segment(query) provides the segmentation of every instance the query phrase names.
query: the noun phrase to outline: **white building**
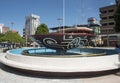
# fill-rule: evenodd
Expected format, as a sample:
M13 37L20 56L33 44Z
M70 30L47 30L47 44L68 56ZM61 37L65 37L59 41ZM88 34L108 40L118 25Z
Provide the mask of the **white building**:
M4 34L5 33L11 30L9 28L8 26L4 26L4 24L0 24L0 33Z
M2 29L4 25L5 24L0 24L0 33L2 33Z
M38 26L40 25L40 16L33 14L30 15L25 17L26 21L25 19L25 35L30 36L30 35L34 35Z

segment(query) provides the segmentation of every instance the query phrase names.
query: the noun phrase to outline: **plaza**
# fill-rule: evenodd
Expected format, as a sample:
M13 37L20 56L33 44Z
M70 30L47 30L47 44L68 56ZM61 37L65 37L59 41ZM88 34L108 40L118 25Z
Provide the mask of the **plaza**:
M38 75L27 74L22 72L19 72L4 65L0 63L0 83L119 83L120 81L120 76L119 76L115 74L106 75L102 76L94 77L88 77L84 78L86 77L82 78L84 77L71 78L67 78L61 77L62 78L54 77L46 77ZM0 54L1 57L3 55L1 54Z
M64 0L52 1L54 2L48 0L47 3L43 1L29 1L29 5L27 1L22 0L20 1L1 1L1 8L5 8L1 10L1 22L3 22L0 26L0 83L120 83L120 33L115 33L120 31L118 26L120 20L117 18L120 18L117 11L120 11L120 0L101 1L95 0L91 1L87 0L88 1L82 0ZM11 24L11 28L8 23L7 25L8 20ZM23 23L23 16L25 16L24 24ZM100 14L98 19L98 11ZM17 19L13 19L14 16ZM88 19L86 24L86 19ZM19 26L24 25L24 27ZM22 32L21 28L23 30L23 34ZM11 13L11 9L13 10ZM5 10L7 10L8 14ZM95 5L98 4L100 5ZM11 23L10 21L11 18Z
M86 76L81 76L83 75L76 77L58 77L50 76L46 76L39 74L23 72L7 66L1 63L0 64L0 83L119 83L120 81L120 76L116 72L114 73L104 75ZM5 53L0 53L0 57L5 55Z

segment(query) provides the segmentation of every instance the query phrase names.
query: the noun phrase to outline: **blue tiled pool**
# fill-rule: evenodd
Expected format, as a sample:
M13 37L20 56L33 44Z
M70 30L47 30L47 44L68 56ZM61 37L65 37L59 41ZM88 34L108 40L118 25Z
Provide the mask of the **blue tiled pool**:
M105 51L106 55L108 55L117 54L118 52L114 50L116 49L107 49L93 48L76 48L74 49L69 50L66 52L70 52L73 53L71 52L76 53L84 54L89 53L95 54L104 53ZM43 48L18 48L20 49L15 49L8 51L11 53L15 54L19 54L19 55L23 52L21 51L28 50L28 52L32 54L33 53L38 53L36 54L40 53L39 54L43 53L41 54L46 53L53 53L53 55L56 51L51 49Z

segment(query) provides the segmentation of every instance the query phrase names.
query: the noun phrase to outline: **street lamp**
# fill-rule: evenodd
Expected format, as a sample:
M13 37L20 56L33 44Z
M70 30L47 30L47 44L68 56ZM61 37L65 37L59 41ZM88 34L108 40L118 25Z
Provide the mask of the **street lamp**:
M61 21L64 19L62 18L58 18L57 21L58 19L59 26L59 30L57 31L61 32L59 31L61 26Z
M27 48L28 40L28 30L29 29L25 28L25 34L26 46Z
M64 34L64 30L65 22L65 0L63 0L63 32Z
M12 27L11 30L12 31L14 23L15 22L11 22Z
M107 29L107 45L109 48L109 34Z

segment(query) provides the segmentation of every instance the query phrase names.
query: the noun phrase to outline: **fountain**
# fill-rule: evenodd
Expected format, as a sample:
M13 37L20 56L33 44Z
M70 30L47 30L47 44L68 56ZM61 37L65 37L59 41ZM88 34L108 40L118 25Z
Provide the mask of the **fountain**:
M65 54L67 50L78 47L80 44L85 44L83 43L88 42L88 38L92 37L95 35L88 33L71 33L73 34L69 33L50 33L48 34L44 34L36 35L32 35L32 39L35 41L39 43L40 41L45 47L50 48L56 50L56 53L59 54Z
M56 76L68 76L81 75L81 73L86 74L86 73L91 74L99 72L102 72L113 71L119 68L120 67L115 64L118 62L118 56L117 51L116 53L114 49L96 48L82 48L81 45L84 45L87 40L88 43L89 38L94 36L94 35L86 33L82 34L83 33L75 33L71 34L67 33L48 33L50 34L32 35L32 37L33 39L40 44L43 43L45 47L37 48L24 48L7 51L6 55L0 56L0 62L8 66L21 70L25 70L34 72L38 72L44 74Z
M118 58L118 54L114 49L108 48L110 49L102 48L82 48L82 46L89 44L90 39L96 35L92 34L91 35L92 30L83 28L82 33L58 33L58 32L46 34L32 35L31 38L39 44L43 43L42 44L46 47L36 48L26 48L16 49L8 51L7 52L5 55L1 56L0 57L0 62L8 66L21 70L28 72L28 71L35 72L39 73L43 75L45 74L51 76L77 76L85 74L91 74L96 73L110 72L120 68L119 67L116 63L120 62L119 61ZM63 10L63 19L65 15L65 11ZM63 4L63 8L64 10L65 5L64 1ZM74 28L72 31L76 30L78 28ZM64 23L63 21L63 25L64 27Z

